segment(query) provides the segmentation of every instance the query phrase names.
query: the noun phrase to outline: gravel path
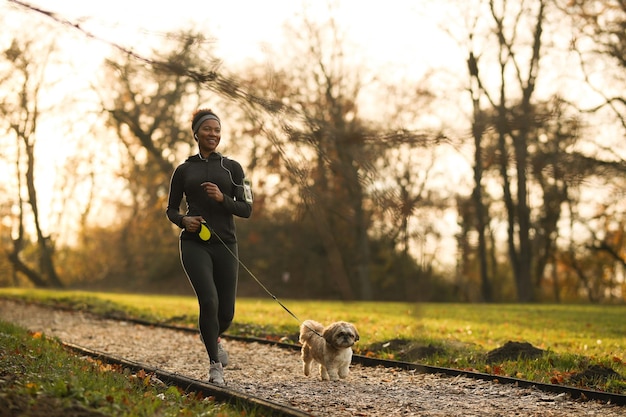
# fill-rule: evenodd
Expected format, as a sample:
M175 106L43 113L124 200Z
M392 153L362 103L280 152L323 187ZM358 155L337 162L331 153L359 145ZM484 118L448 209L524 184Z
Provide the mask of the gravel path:
M348 379L337 382L320 381L317 373L307 378L302 373L299 353L257 343L250 345L230 340L225 343L231 363L224 371L229 388L301 409L318 416L460 416L466 417L535 416L549 416L568 417L578 416L621 417L626 416L626 408L602 403L573 401L567 396L462 377L447 377L379 367L375 368L353 365ZM0 299L0 319L88 348L100 351L200 380L206 380L208 372L208 359L198 336L191 333L102 319L79 312L60 311Z

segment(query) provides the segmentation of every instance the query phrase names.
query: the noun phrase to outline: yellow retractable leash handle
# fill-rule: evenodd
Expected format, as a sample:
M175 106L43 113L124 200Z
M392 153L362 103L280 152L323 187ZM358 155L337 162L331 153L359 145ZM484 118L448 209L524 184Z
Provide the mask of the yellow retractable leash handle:
M206 222L202 222L200 227L199 236L203 241L208 241L211 237L211 232L207 225L206 226Z

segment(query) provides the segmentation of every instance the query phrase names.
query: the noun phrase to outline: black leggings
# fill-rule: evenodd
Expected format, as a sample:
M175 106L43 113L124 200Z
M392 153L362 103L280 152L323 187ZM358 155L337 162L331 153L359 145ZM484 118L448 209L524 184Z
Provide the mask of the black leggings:
M238 249L237 244L230 244L226 246L222 244L209 244L188 240L180 240L180 253L182 265L198 299L199 307L199 329L208 354L210 359L218 361L217 338L230 327L234 316L235 304L238 276Z

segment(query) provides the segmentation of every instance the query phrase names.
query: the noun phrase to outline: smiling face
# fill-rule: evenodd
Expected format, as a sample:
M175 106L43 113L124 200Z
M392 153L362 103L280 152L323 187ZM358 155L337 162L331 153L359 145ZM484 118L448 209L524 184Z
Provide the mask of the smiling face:
M220 123L214 119L208 119L202 123L196 134L200 153L205 159L210 154L215 151L221 139L221 130Z

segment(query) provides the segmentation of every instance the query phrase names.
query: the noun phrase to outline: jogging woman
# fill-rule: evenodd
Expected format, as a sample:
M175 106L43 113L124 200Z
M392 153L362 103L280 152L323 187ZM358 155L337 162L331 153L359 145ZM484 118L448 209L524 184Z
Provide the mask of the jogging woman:
M252 193L240 163L225 157L216 151L221 139L221 120L211 109L200 109L193 113L191 128L199 150L198 154L191 156L176 168L171 178L166 215L170 221L181 228L179 247L182 266L193 288L199 302L199 330L210 360L209 382L225 385L223 368L228 362L228 357L219 337L230 327L234 316L238 273L238 250L234 217L250 218L252 211ZM186 201L186 213L181 215L181 203L184 197Z

